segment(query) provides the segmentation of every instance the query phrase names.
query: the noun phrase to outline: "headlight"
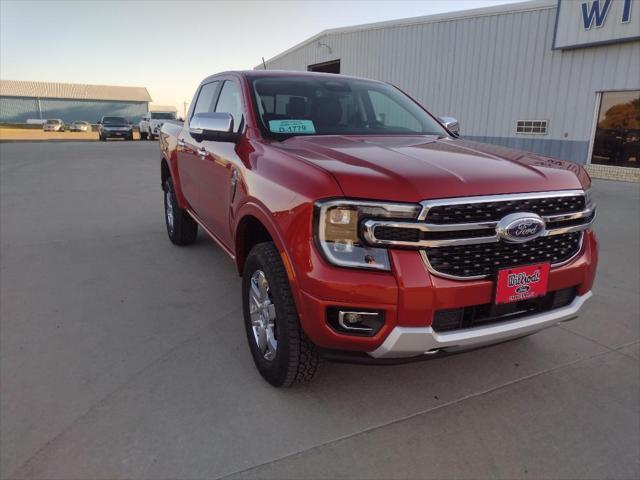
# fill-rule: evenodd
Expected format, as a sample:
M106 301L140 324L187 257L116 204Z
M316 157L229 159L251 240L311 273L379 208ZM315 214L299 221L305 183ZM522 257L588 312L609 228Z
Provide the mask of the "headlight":
M390 270L390 264L387 249L370 247L361 238L361 224L363 220L372 218L413 219L417 218L421 205L343 200L331 200L316 203L314 236L317 246L329 263L342 267L361 268L381 270Z

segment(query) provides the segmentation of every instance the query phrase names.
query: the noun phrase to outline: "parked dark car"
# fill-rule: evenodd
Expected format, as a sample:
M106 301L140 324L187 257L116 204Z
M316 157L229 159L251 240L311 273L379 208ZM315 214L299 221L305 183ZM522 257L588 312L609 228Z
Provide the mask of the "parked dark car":
M122 138L126 140L133 140L133 127L131 123L123 117L105 116L98 122L99 137L101 141L105 141L109 138Z

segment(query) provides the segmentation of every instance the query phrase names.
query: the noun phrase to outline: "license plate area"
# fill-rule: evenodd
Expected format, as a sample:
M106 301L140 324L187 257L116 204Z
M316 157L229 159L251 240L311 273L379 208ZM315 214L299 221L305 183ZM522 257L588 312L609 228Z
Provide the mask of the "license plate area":
M550 263L539 264L515 267L499 270L496 281L496 287L495 304L504 304L528 300L546 295L548 288L548 280L550 268Z

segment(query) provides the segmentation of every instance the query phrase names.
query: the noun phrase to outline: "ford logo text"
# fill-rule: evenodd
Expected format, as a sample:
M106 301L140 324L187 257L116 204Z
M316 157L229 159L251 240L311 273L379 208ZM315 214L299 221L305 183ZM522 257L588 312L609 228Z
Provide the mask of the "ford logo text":
M505 241L513 243L523 243L534 239L541 235L545 232L546 225L542 218L537 214L529 212L524 212L520 213L514 213L503 217L497 225L496 230L498 237Z

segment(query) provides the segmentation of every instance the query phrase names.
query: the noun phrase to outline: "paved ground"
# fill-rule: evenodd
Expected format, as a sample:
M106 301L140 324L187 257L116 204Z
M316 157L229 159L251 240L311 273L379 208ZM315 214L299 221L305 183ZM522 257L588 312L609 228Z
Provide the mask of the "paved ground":
M580 319L515 342L452 357L394 367L368 367L331 363L309 387L287 390L272 389L256 374L245 341L241 320L238 279L231 261L204 236L192 248L173 248L164 233L157 144L151 142L0 144L1 274L0 290L1 478L92 479L299 478L303 477L430 478L639 478L640 433L639 223L640 185L596 181L602 260L594 298Z
M76 141L99 141L99 135L97 131L87 132L73 132L69 131L61 132L45 132L41 129L0 128L0 141ZM134 130L134 140L139 140L139 133Z

